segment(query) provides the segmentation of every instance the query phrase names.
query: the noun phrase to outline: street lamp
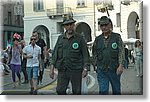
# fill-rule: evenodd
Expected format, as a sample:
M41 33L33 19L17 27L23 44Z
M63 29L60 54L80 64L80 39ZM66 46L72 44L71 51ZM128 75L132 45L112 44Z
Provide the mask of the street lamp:
M112 1L110 0L105 0L107 1L103 0L98 0L100 1L96 2L97 8L98 11L103 13L106 12L107 12L108 17L109 15L108 10L114 10L114 6L112 5Z

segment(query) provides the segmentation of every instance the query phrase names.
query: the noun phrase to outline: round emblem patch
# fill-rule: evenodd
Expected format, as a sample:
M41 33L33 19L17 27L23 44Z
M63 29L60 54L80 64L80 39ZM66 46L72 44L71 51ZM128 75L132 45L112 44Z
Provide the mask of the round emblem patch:
M113 49L117 49L118 46L117 43L112 43L112 47Z
M79 47L78 43L73 43L72 45L73 49L77 49Z

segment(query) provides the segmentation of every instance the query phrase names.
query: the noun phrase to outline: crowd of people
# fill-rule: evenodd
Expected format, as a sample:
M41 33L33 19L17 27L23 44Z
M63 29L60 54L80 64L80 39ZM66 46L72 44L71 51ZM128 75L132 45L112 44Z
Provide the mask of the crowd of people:
M51 48L47 50L45 41L44 40L39 38L38 36L38 32L34 31L31 36L29 44L26 44L25 40L21 40L21 36L19 34L15 33L13 36L13 42L12 46L8 46L5 50L1 51L1 59L0 63L1 67L0 72L1 70L1 75L6 75L10 74L10 70L11 72L13 84L13 87L16 88L16 86L23 84L27 84L30 83L31 87L32 90L31 90L30 94L37 94L36 89L37 89L37 85L41 85L42 83L44 71L44 69L46 66L49 60L47 60L47 54L53 53L52 52ZM21 72L23 73L23 77L24 81L22 83L21 76ZM17 77L19 79L16 79L16 75ZM37 46L38 48L38 49L36 48ZM40 68L39 66L40 64ZM37 52L39 53L36 53ZM37 57L38 56L40 57ZM34 68L35 67L37 68Z
M82 35L75 32L75 24L76 20L74 20L71 16L67 17L64 17L62 26L65 28L65 32L58 37L54 50L48 49L44 40L39 37L39 33L37 31L33 31L29 44L26 44L25 40L21 40L20 34L15 33L13 37L13 45L0 53L2 57L0 65L3 65L3 68L1 67L4 76L5 75L9 74L11 69L13 85L14 89L17 85L26 84L30 83L30 94L37 95L37 85L42 85L43 83L44 68L48 65L50 69L49 74L52 79L54 78L54 70L56 67L58 71L57 84L56 91L58 95L66 95L67 93L66 91L70 83L72 90L72 94L77 95L81 95L82 85L82 79L87 77L88 73L90 70L90 57L87 45L87 43ZM113 24L110 18L106 16L102 16L98 22L99 27L103 33L96 37L92 47L90 50L92 51L92 60L93 58L92 64L94 67L94 69L97 73L97 78L99 89L99 95L107 95L109 91L109 83L111 83L112 89L114 95L121 95L121 83L120 79L124 69L128 69L129 61L129 52L122 40L120 34L113 32ZM134 53L133 55L135 60L135 65L138 77L143 75L142 69L143 55L143 48L141 43L139 40L135 42ZM22 83L21 79L21 72L23 72L24 80ZM16 74L19 81L16 81Z

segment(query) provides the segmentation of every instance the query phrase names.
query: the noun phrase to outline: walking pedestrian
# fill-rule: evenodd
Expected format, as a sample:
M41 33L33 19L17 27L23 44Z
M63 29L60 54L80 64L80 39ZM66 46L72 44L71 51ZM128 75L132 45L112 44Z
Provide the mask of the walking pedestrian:
M75 21L72 16L65 16L63 20L63 25L65 29L66 30L64 34L62 34L59 36L53 52L52 59L52 64L50 72L50 77L53 78L54 76L54 67L58 69L58 71L57 86L56 91L58 95L66 95L66 91L70 80L72 87L72 91L74 95L80 95L81 93L81 89L82 77L86 77L89 69L88 68L89 55L86 42L85 41L82 35L78 34L74 31Z
M21 68L21 59L22 51L21 47L19 43L20 39L21 38L19 34L15 33L13 36L13 44L10 50L9 57L7 64L10 62L10 68L12 72L13 86L15 88L17 83L16 78L16 74L19 80L19 85L21 85L21 74L20 76Z
M127 49L125 44L124 46L125 52L125 57L124 68L127 69L128 69L129 60L128 57L128 47Z
M120 95L121 93L121 87L120 78L123 71L124 53L124 48L122 40L120 34L112 32L113 28L113 25L111 19L106 16L102 16L99 20L98 22L99 26L102 31L102 34L95 38L95 40L93 46L93 55L97 60L96 59L97 73L97 78L99 86L99 94L104 95L110 94L109 93L109 83L111 84L113 93L115 95Z
M137 72L137 75L135 76L143 76L142 62L142 57L143 59L142 55L143 51L142 50L142 46L140 40L137 40L135 43L135 47L133 53L133 54L135 61L135 68Z
M39 33L36 31L35 31L31 34L36 37L36 45L40 46L41 50L41 60L40 64L42 65L42 68L39 72L38 80L37 84L40 85L38 84L42 85L44 83L42 83L44 72L44 66L45 68L44 64L46 64L47 60L47 49L45 41L39 37Z
M30 93L31 94L32 94L36 95L37 93L37 86L38 72L41 68L40 62L41 60L41 48L37 45L36 44L36 37L32 36L30 39L31 43L32 44L30 44L23 49L23 57L27 59L27 69L28 79L30 83L31 88Z
M24 76L24 80L23 84L29 83L28 82L28 77L27 73L26 68L27 59L22 56L21 70L22 70ZM25 40L21 40L21 44L22 50L26 45Z

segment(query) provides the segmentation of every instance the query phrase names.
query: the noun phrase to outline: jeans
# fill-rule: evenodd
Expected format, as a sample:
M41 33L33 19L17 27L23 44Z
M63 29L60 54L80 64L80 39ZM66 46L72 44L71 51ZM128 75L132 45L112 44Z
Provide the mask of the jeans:
M109 93L109 81L112 87L113 95L120 95L121 93L121 89L120 76L122 75L118 75L114 72L109 69L108 70L107 72L103 72L99 67L97 70L97 78L99 86L99 94L104 95L108 95Z
M33 77L33 79L37 79L38 78L38 74L39 66L36 66L32 67L27 67L28 78L30 81Z
M13 82L16 82L16 77L15 75L16 73L19 80L20 81L21 81L21 77L20 73L21 69L21 65L16 65L12 64L11 63L10 68L12 72L12 76Z

